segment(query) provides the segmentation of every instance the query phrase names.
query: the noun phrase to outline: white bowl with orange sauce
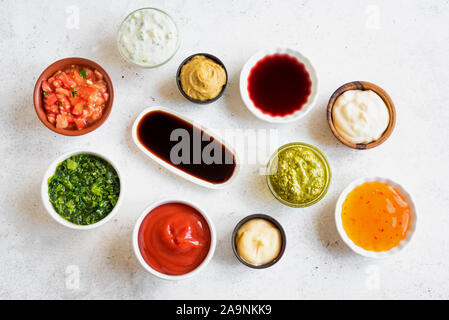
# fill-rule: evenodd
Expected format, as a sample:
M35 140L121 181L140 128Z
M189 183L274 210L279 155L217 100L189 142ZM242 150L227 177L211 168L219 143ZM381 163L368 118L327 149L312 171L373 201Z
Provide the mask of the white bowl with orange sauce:
M349 247L352 250L356 253L369 258L386 258L396 254L404 249L411 241L416 231L417 219L417 213L415 204L411 196L402 185L390 179L382 177L364 177L354 181L347 186L340 195L336 203L335 214L336 225L338 232L343 240ZM403 239L394 247L385 251L373 251L364 249L355 243L348 235L343 225L342 210L343 205L349 194L356 188L368 182L379 182L393 187L406 201L410 209L410 219L408 229Z

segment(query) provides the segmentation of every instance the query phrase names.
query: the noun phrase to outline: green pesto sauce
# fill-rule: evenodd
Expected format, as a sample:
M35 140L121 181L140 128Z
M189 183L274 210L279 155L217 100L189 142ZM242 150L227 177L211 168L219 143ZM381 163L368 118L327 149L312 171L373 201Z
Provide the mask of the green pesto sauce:
M87 154L78 154L70 157L58 165L53 176L48 179L48 189L50 201L53 207L58 214L65 219L77 225L89 225L98 222L108 215L113 209L117 202L120 192L120 182L116 171L109 163L102 159L93 155Z
M273 161L271 171L273 173L269 178L272 186L277 195L285 201L296 204L303 204L308 203L314 200L322 193L326 186L327 172L325 165L322 160L315 152L308 148L300 146L293 146L282 151L278 154L277 169L276 168L276 161Z

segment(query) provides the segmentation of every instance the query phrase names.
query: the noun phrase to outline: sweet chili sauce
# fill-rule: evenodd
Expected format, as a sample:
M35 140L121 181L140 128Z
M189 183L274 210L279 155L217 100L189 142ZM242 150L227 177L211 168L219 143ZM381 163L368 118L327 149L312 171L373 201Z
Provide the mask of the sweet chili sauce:
M250 98L256 107L264 113L273 116L284 116L292 114L302 108L306 103L311 92L312 82L304 64L294 57L287 54L273 54L265 57L258 62L251 70L248 79L248 90Z
M389 184L378 182L367 182L357 187L351 192L348 195L342 206L342 223L347 235L356 245L366 250L378 252L387 251L397 246L406 236L411 220L410 206L400 192Z

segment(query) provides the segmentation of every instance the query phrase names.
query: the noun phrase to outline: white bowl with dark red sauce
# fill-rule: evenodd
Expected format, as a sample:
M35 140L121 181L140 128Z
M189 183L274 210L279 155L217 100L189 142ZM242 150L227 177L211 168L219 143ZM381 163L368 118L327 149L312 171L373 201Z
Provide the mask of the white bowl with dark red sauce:
M293 49L276 47L278 48L265 49L260 51L255 54L247 61L242 69L240 76L240 91L242 99L249 110L258 118L262 120L274 123L286 123L296 121L302 118L312 109L316 102L319 89L319 82L317 73L312 63L308 58L298 51Z

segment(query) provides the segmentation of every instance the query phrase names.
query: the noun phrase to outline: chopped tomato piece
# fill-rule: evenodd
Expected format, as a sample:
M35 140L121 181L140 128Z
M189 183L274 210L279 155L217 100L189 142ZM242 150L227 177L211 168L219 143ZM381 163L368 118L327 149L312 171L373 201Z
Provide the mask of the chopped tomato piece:
M85 106L83 109L83 116L84 118L88 118L92 115L94 110L93 109L93 108L89 106Z
M72 88L76 86L76 82L70 78L68 76L65 72L60 73L62 74L56 76L56 78L62 82L66 88Z
M94 76L94 74L92 70L88 68L81 68L85 70L86 75L86 79L92 80Z
M59 111L59 109L57 105L55 104L51 104L53 105L45 105L45 109L48 113L52 113L57 114Z
M62 82L59 80L54 80L53 83L52 83L55 88L57 88L62 86Z
M96 93L91 94L88 99L88 104L91 105L96 105L98 106L104 104L104 100L99 92L94 92Z
M85 84L85 79L80 75L79 71L75 71L77 72L74 72L71 76L74 81L75 81L78 86L81 86Z
M45 97L45 104L50 105L51 105L57 102L58 100L55 94L53 93Z
M102 111L101 107L96 107L93 112L91 116L91 117L93 120L97 120L101 117L102 113Z
M83 112L84 102L79 102L79 103L75 105L72 111L73 114L76 115L81 115Z
M48 113L50 114L47 114L47 118L50 123L55 124L56 120L56 115L52 113Z
M67 128L68 124L68 120L67 119L64 115L60 114L59 113L56 117L56 128Z
M68 97L70 97L70 91L66 89L62 88L56 88L55 92L58 93L62 94Z
M103 80L103 76L98 70L94 70L94 73L96 80Z
M74 118L74 121L77 128L80 129L84 128L86 124L86 120L83 118Z
M47 82L49 81L44 80L42 83L42 90L45 92L49 93L53 92L52 88L51 88L49 83Z
M74 97L69 97L69 102L70 100L71 105L73 105L73 106L79 103L80 102L82 102L86 101L82 99L77 96L77 94L75 94Z

